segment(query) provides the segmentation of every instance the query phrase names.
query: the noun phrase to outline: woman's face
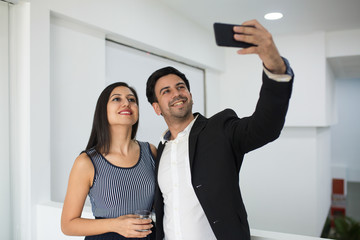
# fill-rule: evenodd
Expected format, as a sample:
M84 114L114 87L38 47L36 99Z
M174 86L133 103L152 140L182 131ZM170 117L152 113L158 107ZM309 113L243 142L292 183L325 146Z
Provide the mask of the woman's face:
M127 125L131 126L135 124L138 120L139 115L138 104L135 96L132 91L128 87L120 86L115 88L111 93L107 105L107 112L109 124L110 126L121 125Z

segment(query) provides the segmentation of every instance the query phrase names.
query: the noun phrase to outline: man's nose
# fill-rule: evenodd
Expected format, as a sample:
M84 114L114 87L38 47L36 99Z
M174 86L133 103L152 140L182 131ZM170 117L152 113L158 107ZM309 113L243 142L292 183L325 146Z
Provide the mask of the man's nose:
M173 98L177 97L181 95L181 90L179 89L175 89L175 91L173 91Z

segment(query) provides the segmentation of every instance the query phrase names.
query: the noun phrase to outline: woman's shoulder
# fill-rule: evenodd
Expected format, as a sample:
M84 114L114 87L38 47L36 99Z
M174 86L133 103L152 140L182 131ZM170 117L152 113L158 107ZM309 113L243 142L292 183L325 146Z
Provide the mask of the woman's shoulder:
M152 144L148 144L150 145L150 149L154 158L158 157L157 156L157 148Z
M155 146L152 144L148 142L136 141L139 143L140 147L141 145L149 148L154 158L156 158L157 154L157 150Z
M84 182L89 183L89 187L91 186L94 174L94 167L90 159L85 152L82 152L75 160L70 174L70 179L71 177L72 181L79 182Z
M86 152L83 152L75 159L74 166L75 167L82 170L93 170L93 166L92 162L90 158Z

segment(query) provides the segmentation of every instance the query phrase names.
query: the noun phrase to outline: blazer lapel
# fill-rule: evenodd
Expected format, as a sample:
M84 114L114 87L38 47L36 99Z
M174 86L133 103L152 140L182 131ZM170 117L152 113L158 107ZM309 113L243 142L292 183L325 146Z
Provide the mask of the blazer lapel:
M194 161L195 155L195 151L197 143L198 137L203 128L205 127L207 119L199 113L195 113L194 116L197 115L198 115L196 120L194 124L191 129L189 137L189 151L190 169L192 173L192 168Z
M163 150L165 146L166 142L164 144L161 142L160 142L157 149L157 156L155 162L155 173L156 179L157 179L159 164Z

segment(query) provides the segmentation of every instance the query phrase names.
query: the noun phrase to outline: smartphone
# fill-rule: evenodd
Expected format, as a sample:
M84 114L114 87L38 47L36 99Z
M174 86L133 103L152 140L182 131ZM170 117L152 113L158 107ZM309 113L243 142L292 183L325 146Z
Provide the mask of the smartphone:
M257 46L253 44L240 41L236 41L234 38L234 34L233 27L236 26L241 26L241 25L232 24L220 23L216 22L213 26L214 27L214 31L216 43L219 46L233 47L242 48L247 48L253 46ZM252 27L254 26L244 25L243 26L248 27Z

